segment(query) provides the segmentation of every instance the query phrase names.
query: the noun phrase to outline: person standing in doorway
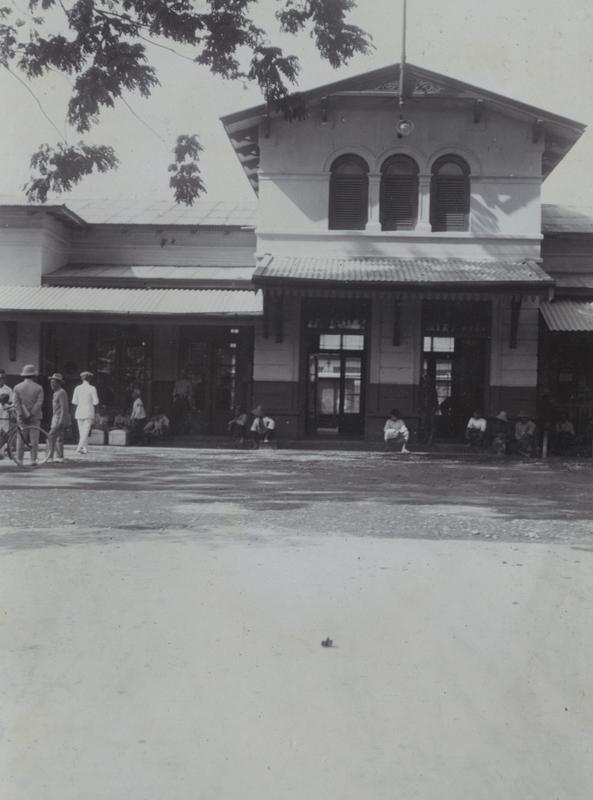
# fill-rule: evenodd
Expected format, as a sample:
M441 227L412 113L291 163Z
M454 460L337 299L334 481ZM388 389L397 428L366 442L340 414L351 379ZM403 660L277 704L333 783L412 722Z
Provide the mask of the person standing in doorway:
M44 393L42 388L34 379L38 373L34 365L25 365L21 373L24 380L15 386L13 392L18 424L22 427L24 434L28 436L31 449L31 466L38 466L39 426L41 422ZM20 435L17 439L17 463L22 466L24 454L24 442Z
M144 404L142 400L140 390L136 388L132 391L133 404L130 418L131 426L131 438L133 444L140 444L144 443L144 429L147 417Z
M79 442L76 451L77 453L86 454L87 450L88 440L99 401L96 388L88 381L94 375L88 371L80 372L81 384L76 387L73 394L72 404L76 406L75 416L79 430Z
M50 463L54 461L60 463L64 463L64 436L66 428L71 424L69 404L67 394L63 386L64 379L60 373L55 373L50 378L50 385L53 392L52 405L52 416L51 425L48 437L48 451L45 462Z
M0 369L0 459L2 459L10 423L9 412L8 408L13 402L13 390L6 384L5 380L6 374L4 369Z

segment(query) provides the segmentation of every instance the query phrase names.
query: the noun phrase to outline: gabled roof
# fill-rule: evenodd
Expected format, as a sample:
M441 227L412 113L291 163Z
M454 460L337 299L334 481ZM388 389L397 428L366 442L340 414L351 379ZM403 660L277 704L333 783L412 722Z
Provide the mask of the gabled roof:
M475 105L480 103L497 108L500 112L520 116L532 122L534 137L546 136L543 160L544 178L549 174L584 132L586 126L574 120L560 116L539 108L414 65L406 62L404 82L404 97L414 102L430 102L436 100ZM309 107L325 98L336 97L397 97L399 93L400 64L394 64L389 66L311 89L294 95L295 107L299 105ZM259 136L262 123L269 114L281 115L280 111L271 112L265 103L242 111L223 116L221 120L247 176L256 191L259 165Z

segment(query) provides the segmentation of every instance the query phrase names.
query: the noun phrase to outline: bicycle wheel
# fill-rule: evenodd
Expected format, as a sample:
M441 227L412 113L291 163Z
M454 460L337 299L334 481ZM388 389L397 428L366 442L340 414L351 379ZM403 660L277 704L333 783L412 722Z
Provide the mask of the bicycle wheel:
M19 438L23 443L23 449L24 453L30 453L31 449L30 436L31 432L37 433L39 445L38 450L38 457L46 451L48 432L38 426L27 426L22 429L16 426L9 431L7 443L7 452L9 456L15 463L19 463L17 454Z

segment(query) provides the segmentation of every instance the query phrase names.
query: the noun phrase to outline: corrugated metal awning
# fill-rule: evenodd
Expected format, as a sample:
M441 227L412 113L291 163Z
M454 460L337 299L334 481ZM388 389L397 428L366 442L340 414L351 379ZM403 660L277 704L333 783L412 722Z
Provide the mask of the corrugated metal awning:
M171 316L184 315L226 315L257 316L262 314L262 297L252 291L204 289L136 289L38 286L0 286L0 312L38 312L82 314L139 315Z
M435 288L500 288L518 290L542 289L553 286L554 282L535 261L485 261L453 259L419 258L415 259L372 257L349 258L284 256L269 258L268 262L257 267L254 276L254 283L264 286L283 284L360 286L370 288L374 284L377 288L396 287L405 288L420 287L424 289Z
M562 332L593 332L593 302L587 302L575 300L556 300L552 302L544 302L540 304L540 310L548 328L552 331Z

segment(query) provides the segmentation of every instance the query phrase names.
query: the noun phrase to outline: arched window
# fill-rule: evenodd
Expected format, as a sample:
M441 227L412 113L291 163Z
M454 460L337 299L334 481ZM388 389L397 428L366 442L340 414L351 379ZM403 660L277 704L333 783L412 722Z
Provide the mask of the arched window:
M361 157L348 154L340 157L334 161L331 168L329 214L329 229L346 230L360 230L365 229L368 217L368 165Z
M380 218L382 230L390 231L397 230L413 230L416 226L418 211L418 167L414 160L404 155L395 155L384 162L381 169L380 206Z
M460 157L453 155L447 155L438 159L434 164L432 170L430 220L433 231L468 231L469 223L470 195L470 170L466 162Z

